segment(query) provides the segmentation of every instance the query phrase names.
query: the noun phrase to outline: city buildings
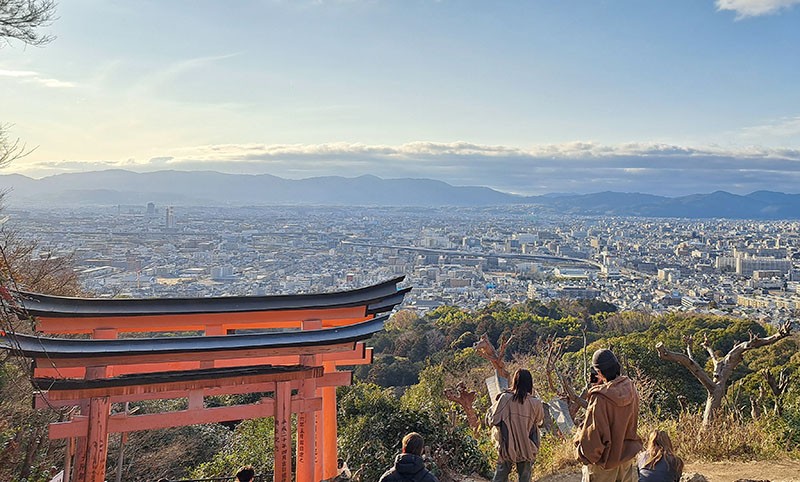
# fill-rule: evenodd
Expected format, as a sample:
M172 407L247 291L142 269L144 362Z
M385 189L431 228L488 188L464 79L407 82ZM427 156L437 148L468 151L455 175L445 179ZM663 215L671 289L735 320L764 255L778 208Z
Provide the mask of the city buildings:
M404 274L413 288L404 306L423 312L445 303L473 309L495 301L514 303L528 299L599 298L623 309L654 312L695 311L775 319L786 317L800 306L797 283L800 278L800 222L548 216L530 212L527 207L439 208L298 207L188 208L150 205L46 210L6 210L10 220L2 227L38 244L32 255L71 256L87 291L97 296L172 297L324 292L366 285Z

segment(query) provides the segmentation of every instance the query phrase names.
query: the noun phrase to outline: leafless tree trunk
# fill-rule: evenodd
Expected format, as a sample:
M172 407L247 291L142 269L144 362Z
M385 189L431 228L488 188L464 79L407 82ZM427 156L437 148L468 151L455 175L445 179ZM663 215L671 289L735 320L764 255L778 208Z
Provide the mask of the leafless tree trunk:
M777 416L782 416L783 412L783 397L789 386L790 379L787 375L786 368L780 371L777 379L768 368L765 368L762 373L775 399L774 412Z
M463 381L461 381L453 388L444 389L444 394L447 399L456 403L463 408L467 416L468 424L476 434L480 426L480 422L473 404L476 397L476 392L468 389Z
M498 350L493 346L489 340L487 334L484 333L474 347L478 355L491 362L498 375L510 381L510 375L505 366L504 356L509 342L513 339L513 335L503 342L502 339Z
M677 363L688 369L701 383L708 392L704 413L703 425L708 426L715 416L722 404L730 377L735 369L742 362L744 353L749 350L773 344L791 334L792 326L791 321L787 321L779 328L778 332L770 336L762 338L751 333L748 341L738 343L723 357L718 357L709 344L706 336L701 344L707 351L713 363L713 373L709 375L694 358L692 351L692 337L685 337L686 353L676 352L667 350L660 341L656 346L659 358Z

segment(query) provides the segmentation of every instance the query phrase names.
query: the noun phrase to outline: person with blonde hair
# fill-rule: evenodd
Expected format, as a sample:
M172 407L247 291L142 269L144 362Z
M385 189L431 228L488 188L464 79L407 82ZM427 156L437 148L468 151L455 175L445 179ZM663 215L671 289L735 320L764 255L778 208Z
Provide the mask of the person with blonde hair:
M639 482L679 482L682 475L684 464L681 458L675 455L670 437L665 431L659 430L653 430L648 437L645 451L639 456Z

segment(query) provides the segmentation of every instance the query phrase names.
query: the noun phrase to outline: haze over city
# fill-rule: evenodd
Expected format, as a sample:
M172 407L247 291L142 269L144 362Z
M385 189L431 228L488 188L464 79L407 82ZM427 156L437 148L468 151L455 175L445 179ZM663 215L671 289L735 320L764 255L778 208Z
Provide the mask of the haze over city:
M46 30L56 39L40 49L13 42L3 46L0 58L0 105L11 136L37 149L1 171L39 177L60 173L122 168L142 172L167 169L269 174L295 179L329 175L432 178L460 186L483 185L506 192L530 195L557 192L587 193L608 190L673 195L720 190L741 194L762 189L798 192L800 152L800 7L797 0L686 0L671 2L521 2L383 1L137 2L73 0L58 4L57 19Z

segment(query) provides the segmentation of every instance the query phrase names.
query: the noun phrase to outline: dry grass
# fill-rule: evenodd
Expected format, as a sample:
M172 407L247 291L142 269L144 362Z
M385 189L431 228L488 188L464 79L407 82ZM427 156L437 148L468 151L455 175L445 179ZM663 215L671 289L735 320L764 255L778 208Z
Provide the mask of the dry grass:
M540 451L534 466L534 475L538 478L548 475L560 473L570 470L574 470L579 465L575 458L575 450L571 438L561 438L547 435L543 437Z
M698 413L683 413L678 418L659 421L641 421L639 433L644 437L653 429L665 430L669 434L678 453L686 462L709 462L725 460L750 461L755 460L778 460L791 458L792 454L788 453L782 440L780 430L776 430L768 418L758 420L740 419L731 414L722 414L707 428L702 428L702 415Z
M766 418L759 420L741 420L731 415L722 415L707 429L702 428L702 414L685 413L674 419L656 420L640 419L639 433L643 440L652 429L665 430L670 436L678 454L688 463L727 461L741 461L786 460L800 457L798 451L788 452L780 430L776 430L770 419ZM560 438L548 436L544 439L534 469L537 477L573 471L580 465L575 461L574 447L570 438Z

